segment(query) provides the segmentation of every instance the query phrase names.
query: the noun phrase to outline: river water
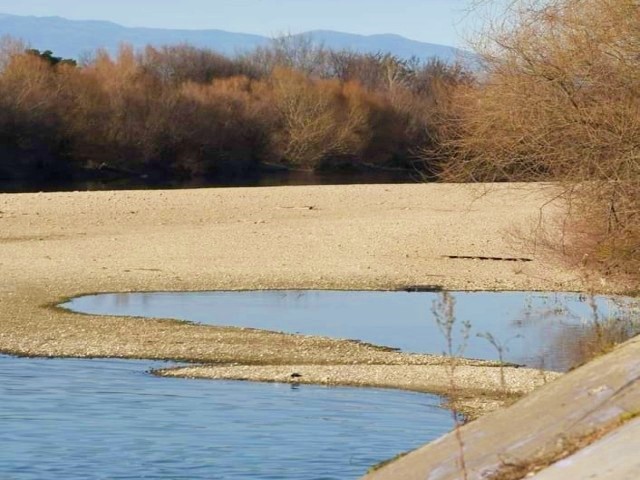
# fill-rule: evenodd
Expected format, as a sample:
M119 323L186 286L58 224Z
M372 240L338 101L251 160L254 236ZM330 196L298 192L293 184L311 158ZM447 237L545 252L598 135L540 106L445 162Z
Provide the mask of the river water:
M360 340L409 352L440 354L447 350L446 339L434 318L434 304L442 294L429 292L331 291L248 291L240 292L153 293L107 294L79 297L62 306L82 313L179 319L205 324L243 327ZM593 324L626 312L629 300L604 297L591 297L570 293L496 292L453 292L456 321L452 330L455 349L461 348L461 355L471 358L497 360L499 347L504 360L536 368L565 371L575 363L575 350L584 336L591 333ZM469 322L470 328L465 334L462 323ZM487 334L491 335L497 346L486 339Z
M148 361L69 359L31 359L0 356L0 480L71 479L267 479L323 480L359 478L370 466L441 436L453 427L451 413L439 407L439 397L402 391L162 378L147 373L150 369L166 367L172 364ZM266 291L260 292L150 293L93 295L74 299L63 306L84 313L173 318L208 324L226 325L358 339L411 352L442 353L445 343L432 311L442 297L439 293L300 291ZM621 312L626 302L599 297L592 299L573 294L505 293L452 293L455 303L454 344L464 346L463 355L479 358L497 358L496 347L477 335L491 333L508 361L563 370L569 366L572 343L588 332L591 324ZM459 332L463 321L471 322L466 336Z
M440 401L436 396L389 390L342 388L160 378L147 373L150 368L167 367L166 363L145 361L53 359L33 359L0 357L0 476L1 480L92 479L221 479L338 480L358 478L372 465L438 437L452 429L451 413L438 407Z

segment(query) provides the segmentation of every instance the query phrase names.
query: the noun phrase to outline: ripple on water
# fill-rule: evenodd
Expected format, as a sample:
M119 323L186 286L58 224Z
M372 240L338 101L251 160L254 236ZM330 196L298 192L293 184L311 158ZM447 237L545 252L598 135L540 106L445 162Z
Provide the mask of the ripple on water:
M449 431L452 425L450 413L437 407L439 400L434 396L389 390L317 387L218 381L206 381L160 378L145 373L146 369L167 366L160 362L108 360L55 360L0 357L0 477L13 480L106 478L111 479L161 478L170 479L355 479L374 464L405 450L412 449Z

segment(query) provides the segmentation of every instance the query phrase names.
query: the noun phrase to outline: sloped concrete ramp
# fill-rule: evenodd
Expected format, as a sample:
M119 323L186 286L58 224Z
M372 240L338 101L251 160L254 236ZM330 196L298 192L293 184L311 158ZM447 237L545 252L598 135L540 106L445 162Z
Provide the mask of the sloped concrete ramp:
M488 479L508 465L522 465L539 456L561 450L575 439L601 429L616 426L625 420L630 420L584 449L538 473L534 478L544 480L559 480L591 478L602 479L640 479L640 430L638 420L632 418L640 412L640 338L636 337L610 353L587 364L546 385L507 409L494 413L460 428L467 480ZM366 476L367 480L457 480L465 478L460 467L460 443L453 432Z
M640 476L640 418L636 418L600 440L569 457L551 466L532 478L536 480L556 480L579 479L602 480L608 479L625 480L637 480Z

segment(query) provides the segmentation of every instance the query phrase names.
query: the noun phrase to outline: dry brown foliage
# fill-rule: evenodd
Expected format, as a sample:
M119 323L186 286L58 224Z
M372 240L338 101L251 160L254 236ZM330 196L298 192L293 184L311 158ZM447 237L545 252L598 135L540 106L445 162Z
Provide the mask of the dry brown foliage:
M567 234L561 247L573 260L608 273L625 273L637 276L640 269L640 84L640 6L636 0L518 0L511 2L499 20L495 20L478 43L486 74L477 85L459 87L446 124L446 178L458 180L491 181L553 181L562 183L569 216L565 222Z
M58 170L61 176L80 171L105 171L128 175L145 175L163 178L241 174L263 163L278 163L311 170L335 165L401 167L410 166L413 153L433 141L432 120L442 98L451 94L443 85L456 82L466 74L459 67L438 63L406 62L391 56L331 52L303 40L284 39L251 55L231 59L210 51L182 45L137 51L126 45L114 56L100 50L79 65L52 65L35 55L29 55L21 43L5 38L0 43L0 145L4 154L0 160L0 178L47 176Z
M389 160L403 134L394 127L394 120L397 116L388 99L379 94L365 90L361 85L355 82L343 82L333 79L313 79L293 70L276 68L268 81L268 86L278 113L280 128L274 139L277 149L282 157L294 165L310 168L332 161L356 160L360 163L382 163Z

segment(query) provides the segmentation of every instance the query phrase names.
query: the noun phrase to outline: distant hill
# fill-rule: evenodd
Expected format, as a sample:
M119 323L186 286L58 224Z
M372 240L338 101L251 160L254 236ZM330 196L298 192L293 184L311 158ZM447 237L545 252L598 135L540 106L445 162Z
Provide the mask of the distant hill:
M107 21L78 21L55 17L20 16L0 14L0 36L8 35L25 40L32 48L52 50L56 55L76 59L84 53L91 52L99 48L104 48L111 52L116 52L120 43L127 43L137 47L183 43L188 43L194 46L210 48L225 54L230 55L254 49L255 47L268 45L270 39L263 36L214 30L182 30L147 28L129 28ZM321 30L304 33L329 48L340 50L347 49L363 53L387 52L403 58L417 57L423 59L434 57L447 61L469 57L469 53L452 47L415 41L397 35L385 34L367 36L338 32Z

